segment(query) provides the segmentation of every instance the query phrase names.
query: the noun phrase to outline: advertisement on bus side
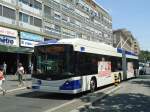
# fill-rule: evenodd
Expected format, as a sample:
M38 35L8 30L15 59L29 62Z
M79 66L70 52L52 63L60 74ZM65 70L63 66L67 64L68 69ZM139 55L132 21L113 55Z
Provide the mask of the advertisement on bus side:
M101 61L99 61L98 64L98 76L101 77L107 77L111 76L111 62Z

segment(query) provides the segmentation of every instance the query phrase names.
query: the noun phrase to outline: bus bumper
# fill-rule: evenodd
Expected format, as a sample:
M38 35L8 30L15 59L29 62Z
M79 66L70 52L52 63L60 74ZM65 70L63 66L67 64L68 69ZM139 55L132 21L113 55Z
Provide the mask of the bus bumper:
M32 91L37 91L44 92L57 93L71 94L76 94L82 92L81 89L69 90L60 90L59 87L43 86L39 85L33 85L32 87Z

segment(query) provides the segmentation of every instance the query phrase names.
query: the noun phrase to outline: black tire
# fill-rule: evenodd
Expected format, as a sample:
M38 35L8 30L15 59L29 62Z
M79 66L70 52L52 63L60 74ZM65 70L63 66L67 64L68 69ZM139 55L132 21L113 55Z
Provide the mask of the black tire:
M94 78L92 78L90 82L90 91L93 92L96 90L97 86L96 79Z

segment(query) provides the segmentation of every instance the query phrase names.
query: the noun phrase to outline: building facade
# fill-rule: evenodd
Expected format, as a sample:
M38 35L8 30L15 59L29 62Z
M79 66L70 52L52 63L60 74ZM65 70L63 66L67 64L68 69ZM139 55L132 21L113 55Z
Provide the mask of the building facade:
M126 29L117 29L119 30L114 30L113 33L113 46L119 48L123 48L124 50L133 52L138 55L140 51L140 47L138 42L134 36L133 36L131 32Z
M41 41L50 39L73 38L80 38L87 39L92 41L96 41L103 42L110 45L113 45L112 32L112 19L108 12L93 0L0 0L0 31L5 29L6 33L11 31L16 35L8 35L4 34L0 32L0 35L5 36L0 38L0 42L4 40L7 42L0 43L0 59L1 57L0 63L1 65L4 61L8 64L8 68L11 68L12 64L9 64L8 57L13 56L14 60L13 65L17 65L18 62L22 62L26 69L28 69L28 65L32 63L31 56L32 58L32 53L34 45ZM12 69L14 70L8 69L8 72L12 73L16 70ZM11 45L12 41L15 42ZM5 43L10 43L8 44L3 44ZM8 41L9 38L11 41ZM5 48L6 50L2 50ZM7 35L7 39L6 38Z

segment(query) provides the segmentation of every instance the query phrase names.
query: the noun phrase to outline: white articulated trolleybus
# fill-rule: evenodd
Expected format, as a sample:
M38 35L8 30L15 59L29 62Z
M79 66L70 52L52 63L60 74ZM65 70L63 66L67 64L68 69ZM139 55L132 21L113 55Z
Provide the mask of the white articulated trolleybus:
M34 51L35 55L34 64L34 68L32 76L33 80L32 81L32 89L36 91L41 91L59 93L67 93L74 94L89 90L94 90L98 87L110 84L114 82L114 75L118 75L119 79L122 80L133 77L135 77L135 72L137 68L138 70L138 60L137 56L130 52L125 51L124 54L126 62L125 66L127 69L126 71L127 75L125 76L123 75L122 62L123 58L122 57L123 50L121 49L117 49L103 43L94 42L77 38L73 39L63 39L56 41L50 41L44 42L36 46L35 47Z

